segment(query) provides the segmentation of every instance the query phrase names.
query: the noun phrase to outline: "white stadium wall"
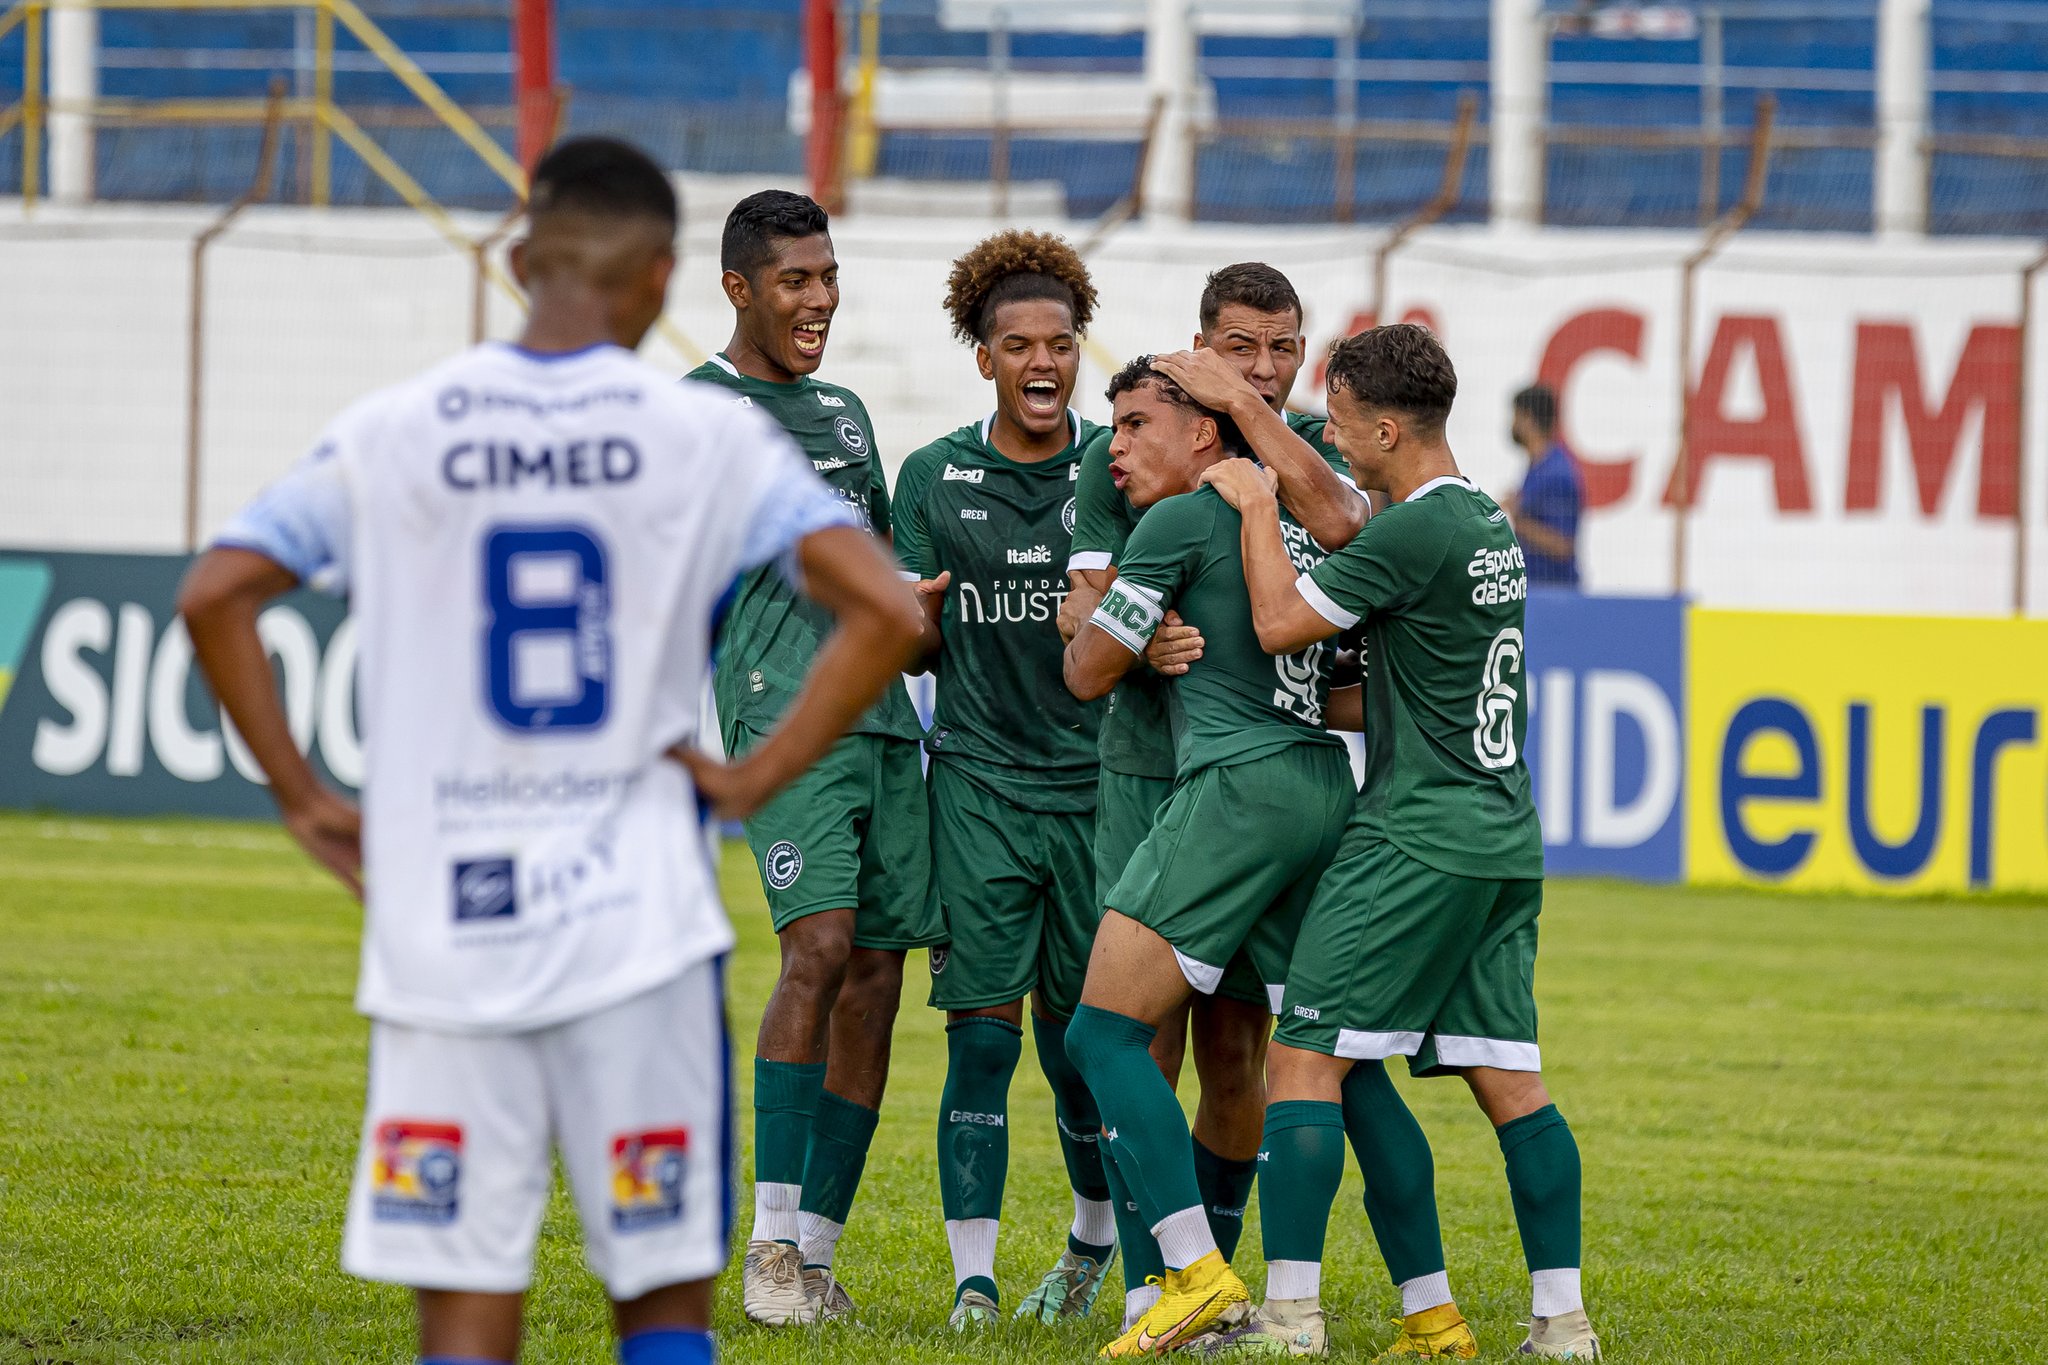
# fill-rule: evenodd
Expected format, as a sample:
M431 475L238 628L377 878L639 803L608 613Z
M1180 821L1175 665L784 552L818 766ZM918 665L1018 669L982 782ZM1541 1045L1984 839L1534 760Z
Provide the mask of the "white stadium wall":
M1872 239L1748 234L1698 272L1693 463L1699 477L1684 587L1704 605L1945 614L2008 614L2014 604L2016 466L2035 543L2026 568L2027 610L2048 613L2047 539L2048 403L2038 382L2017 413L2020 271L2036 249L2029 244L1884 244ZM1441 330L1462 377L1451 440L1465 468L1496 494L1515 487L1522 463L1506 440L1508 396L1540 373L1560 383L1568 431L1594 487L1583 550L1589 590L1635 594L1672 592L1681 263L1698 242L1691 235L1447 228L1421 234L1391 260L1389 317L1425 318ZM211 216L176 209L0 210L0 389L1 545L80 549L181 549L183 537L191 239ZM410 214L263 209L246 215L208 256L200 521L203 535L308 445L324 420L351 399L459 348L469 336L473 266ZM864 395L888 460L984 412L990 396L938 309L949 259L988 228L977 221L848 217L836 231L845 295L824 374ZM1233 260L1264 259L1287 271L1306 299L1313 355L1368 308L1377 231L1132 226L1091 257L1102 298L1076 405L1100 419L1105 368L1137 353L1186 345L1205 271ZM733 186L686 187L694 211L670 316L682 342L652 341L648 358L679 373L729 331L715 269L717 224ZM511 336L518 310L493 295L489 333ZM1295 399L1315 405L1315 386L1305 379Z

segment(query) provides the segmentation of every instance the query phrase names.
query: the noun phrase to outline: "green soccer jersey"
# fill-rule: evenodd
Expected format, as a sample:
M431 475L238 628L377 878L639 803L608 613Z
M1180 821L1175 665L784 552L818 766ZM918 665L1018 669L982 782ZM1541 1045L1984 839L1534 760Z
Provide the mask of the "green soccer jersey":
M1492 499L1465 480L1447 477L1430 481L1404 501L1374 516L1354 541L1313 570L1300 590L1321 615L1344 628L1364 619L1374 671L1366 693L1366 774L1354 821L1419 861L1451 875L1500 880L1543 876L1542 839L1522 750L1527 714L1523 632L1527 582L1523 554L1504 513Z
M1073 440L1062 453L1038 463L1020 463L1003 456L987 440L992 418L962 428L909 455L900 472L894 510L895 546L906 567L924 579L949 570L953 576L943 600L933 723L925 747L934 761L952 762L1009 802L1029 810L1065 812L1092 810L1095 801L1099 707L1077 701L1064 685L1057 611L1067 592L1064 576L1076 514L1075 486L1086 447L1109 442L1109 430L1072 415Z
M1169 779L1175 775L1176 763L1169 718L1169 683L1142 663L1127 674L1112 692L1100 726L1100 756L1103 767L1130 776ZM1106 440L1086 453L1077 485L1077 511L1069 570L1101 570L1117 562L1141 514L1115 485L1109 466L1111 460ZM1285 415L1288 426L1316 449L1332 467L1349 480L1349 465L1323 438L1325 419L1292 412Z
M1334 648L1327 640L1285 657L1268 655L1258 641L1243 573L1239 514L1211 487L1165 499L1146 511L1118 560L1118 577L1091 620L1132 651L1141 653L1170 607L1201 628L1205 643L1202 657L1168 685L1169 715L1179 778L1199 769L1241 762L1296 744L1341 745L1343 741L1323 728ZM1324 560L1324 553L1303 528L1282 514L1283 531L1290 556L1304 573Z
M771 729L799 690L816 652L833 625L831 614L793 589L773 564L743 575L720 629L714 691L722 725L742 724L758 733ZM890 526L890 502L882 466L874 447L872 423L860 399L848 390L807 377L786 385L741 375L721 353L686 376L735 391L738 402L759 407L782 425L813 463L813 467L870 530L883 534ZM922 734L906 689L899 679L851 731L914 740Z

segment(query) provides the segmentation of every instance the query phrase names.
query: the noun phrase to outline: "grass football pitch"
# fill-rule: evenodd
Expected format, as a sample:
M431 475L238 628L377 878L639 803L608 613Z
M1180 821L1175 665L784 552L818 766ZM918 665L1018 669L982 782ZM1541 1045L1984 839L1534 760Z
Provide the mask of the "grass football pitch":
M1540 979L1550 1083L1584 1150L1587 1295L1614 1362L1919 1360L2040 1361L2048 1352L2048 907L1779 897L1564 882L1549 888ZM407 1294L350 1280L336 1258L363 1083L366 1025L351 1012L358 911L268 826L0 817L0 1362L404 1362L412 1358ZM742 1324L734 1282L719 1298L722 1351L738 1363L1080 1360L1111 1333L1114 1284L1085 1330L1005 1329L969 1342L943 1334L951 1286L930 1145L945 1052L938 1017L922 1006L923 960L914 958L883 1122L839 1263L863 1311L860 1326L769 1334ZM1461 1085L1403 1080L1403 1089L1432 1137L1453 1284L1490 1357L1519 1342L1528 1293L1495 1144ZM998 1272L1012 1304L1054 1255L1070 1211L1044 1083L1027 1056L1011 1098L1013 1159ZM581 1264L574 1216L558 1191L541 1238L525 1360L610 1361L602 1294ZM1352 1171L1334 1215L1324 1289L1338 1359L1364 1360L1392 1339L1395 1305L1363 1217ZM774 975L774 944L745 851L728 849L723 877L740 931L730 990L744 1087L752 1026ZM1237 1261L1256 1291L1262 1274L1255 1212Z

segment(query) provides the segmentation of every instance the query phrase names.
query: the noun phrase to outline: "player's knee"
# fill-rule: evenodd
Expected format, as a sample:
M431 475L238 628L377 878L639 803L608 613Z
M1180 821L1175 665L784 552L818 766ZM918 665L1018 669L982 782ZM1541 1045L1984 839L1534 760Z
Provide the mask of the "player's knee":
M846 982L853 949L852 915L830 912L805 917L791 923L780 935L781 962L779 986L812 994L837 993Z
M855 949L849 961L840 994L841 1008L853 1011L862 1021L887 1026L893 1022L900 1008L904 961L902 953Z
M1147 1051L1157 1031L1137 1019L1083 1004L1076 1012L1066 1028L1066 1049L1069 1060L1093 1088L1104 1075L1104 1068L1113 1064L1119 1054L1128 1050Z
M1263 1017L1246 1027L1239 1019L1231 1018L1226 1027L1223 1020L1209 1021L1211 1026L1197 1029L1194 1044L1195 1066L1205 1094L1213 1089L1221 1095L1242 1096L1263 1093L1267 1045Z
M985 1016L970 1016L953 1021L947 1027L949 1081L1006 1081L1014 1072L1022 1052L1022 1029L1006 1020Z
M1488 1067L1474 1067L1463 1070L1462 1074L1483 1112L1495 1128L1543 1109L1552 1103L1539 1072L1505 1070Z

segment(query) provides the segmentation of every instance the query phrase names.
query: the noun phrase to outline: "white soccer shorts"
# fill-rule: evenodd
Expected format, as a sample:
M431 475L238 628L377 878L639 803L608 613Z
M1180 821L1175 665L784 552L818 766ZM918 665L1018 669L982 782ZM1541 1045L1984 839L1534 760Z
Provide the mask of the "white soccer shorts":
M517 1034L465 1035L373 1022L367 1108L343 1246L343 1266L358 1277L424 1288L479 1292L519 1292L529 1284L533 1249L552 1181L551 1151L559 1148L583 1225L587 1260L615 1300L629 1300L662 1286L714 1276L727 1260L733 1201L730 1065L719 962L703 962L675 980L590 1015L544 1029Z

